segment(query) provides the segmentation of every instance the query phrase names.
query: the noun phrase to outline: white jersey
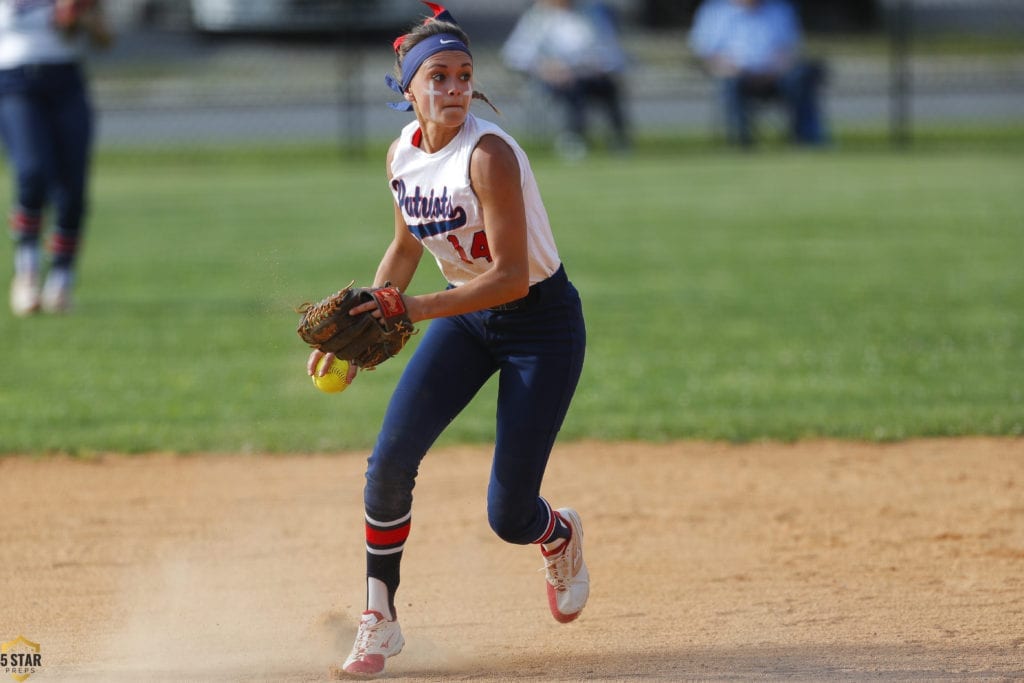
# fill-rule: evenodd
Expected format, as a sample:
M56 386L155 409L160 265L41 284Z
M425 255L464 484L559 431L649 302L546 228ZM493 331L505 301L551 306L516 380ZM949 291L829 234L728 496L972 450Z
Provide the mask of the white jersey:
M525 202L530 285L545 280L559 269L560 261L551 230L547 213L526 155L513 138L496 125L470 114L456 137L444 149L428 154L413 143L420 126L416 120L403 128L391 164L391 188L409 230L432 254L447 281L454 286L462 285L488 270L492 264L484 228L482 207L470 184L470 158L482 135L497 135L514 150L520 170L520 185Z
M53 25L56 0L0 0L0 69L9 69L29 64L46 63L60 63L77 61L81 55L80 41L67 40Z

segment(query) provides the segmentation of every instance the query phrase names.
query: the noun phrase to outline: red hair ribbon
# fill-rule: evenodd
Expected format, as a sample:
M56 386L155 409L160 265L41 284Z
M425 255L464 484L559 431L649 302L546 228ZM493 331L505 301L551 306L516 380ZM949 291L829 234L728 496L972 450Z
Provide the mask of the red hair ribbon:
M425 25L431 21L442 21L457 25L457 23L451 13L444 6L425 0L420 1L429 7L433 12L433 17L426 17L423 22ZM407 37L407 34L400 36L393 41L393 48L397 55L400 47Z
M457 23L449 11L444 7L438 4L430 2L426 0L421 0L425 5L429 6L434 13L433 18L428 18L423 22L426 23L432 20L442 21L458 25Z

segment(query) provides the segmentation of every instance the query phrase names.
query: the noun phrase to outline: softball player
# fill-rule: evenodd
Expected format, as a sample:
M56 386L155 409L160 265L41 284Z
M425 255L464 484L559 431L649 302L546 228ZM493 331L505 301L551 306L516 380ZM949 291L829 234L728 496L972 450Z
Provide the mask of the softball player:
M74 269L86 212L86 195L93 128L93 114L80 61L82 48L76 32L86 32L94 44L108 46L111 37L96 4L73 0L0 0L0 133L15 171L16 189L15 204L11 214L11 230L15 245L15 272L10 291L10 305L14 315L25 316L41 308L50 312L65 312L70 308ZM40 245L45 203L51 202L55 211L55 227L50 244L52 260L45 284L40 287Z
M370 675L382 672L387 657L398 654L405 645L394 607L403 550L411 528L412 491L420 462L436 439L494 373L499 375L496 439L487 497L489 526L506 543L539 545L546 564L548 603L555 620L566 623L578 617L589 595L589 577L582 553L583 530L576 510L555 509L539 494L547 460L574 393L583 365L586 335L580 300L562 265L528 159L517 143L502 129L469 113L472 99L488 99L473 87L473 62L467 37L444 8L427 2L436 15L395 41L398 75L386 81L404 100L389 106L416 114L387 152L388 177L395 202L395 234L376 271L375 286L389 281L404 291L412 279L424 247L432 254L449 284L446 290L403 298L412 321L433 319L394 390L368 465L364 492L367 572L367 600L354 645L342 668L347 674ZM311 375L324 353L314 350L306 367ZM353 309L353 315L376 307L373 303Z

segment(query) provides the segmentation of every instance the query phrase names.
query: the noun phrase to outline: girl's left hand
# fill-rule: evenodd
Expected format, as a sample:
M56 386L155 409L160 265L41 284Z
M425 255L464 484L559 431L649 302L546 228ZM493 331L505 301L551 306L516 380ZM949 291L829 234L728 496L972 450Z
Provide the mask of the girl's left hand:
M422 307L417 297L401 294L402 300L406 309L406 313L412 323L416 323L423 319L422 311ZM370 301L354 307L349 311L349 315L359 315L366 312L370 312L373 317L379 320L382 316L381 312L374 301Z

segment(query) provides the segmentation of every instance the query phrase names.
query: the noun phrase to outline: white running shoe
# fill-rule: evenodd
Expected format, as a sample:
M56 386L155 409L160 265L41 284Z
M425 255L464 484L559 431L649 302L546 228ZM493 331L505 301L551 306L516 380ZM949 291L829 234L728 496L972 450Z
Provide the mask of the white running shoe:
M31 273L16 274L12 281L10 291L10 306L14 316L25 317L38 311L40 307L40 298L39 283L37 273Z
M589 575L582 553L583 529L579 515L575 510L568 508L559 508L556 513L570 528L571 536L561 547L549 554L542 547L541 552L545 559L545 565L549 606L552 614L557 621L567 623L576 619L586 604L589 594Z
M347 674L359 676L373 676L383 672L386 658L399 654L402 650L405 642L397 619L387 621L380 612L368 610L362 613L358 631L352 651L344 663L342 669Z
M69 270L61 269L53 269L49 274L42 289L41 298L41 306L43 311L48 313L61 314L70 312L72 308L72 299L73 277Z

